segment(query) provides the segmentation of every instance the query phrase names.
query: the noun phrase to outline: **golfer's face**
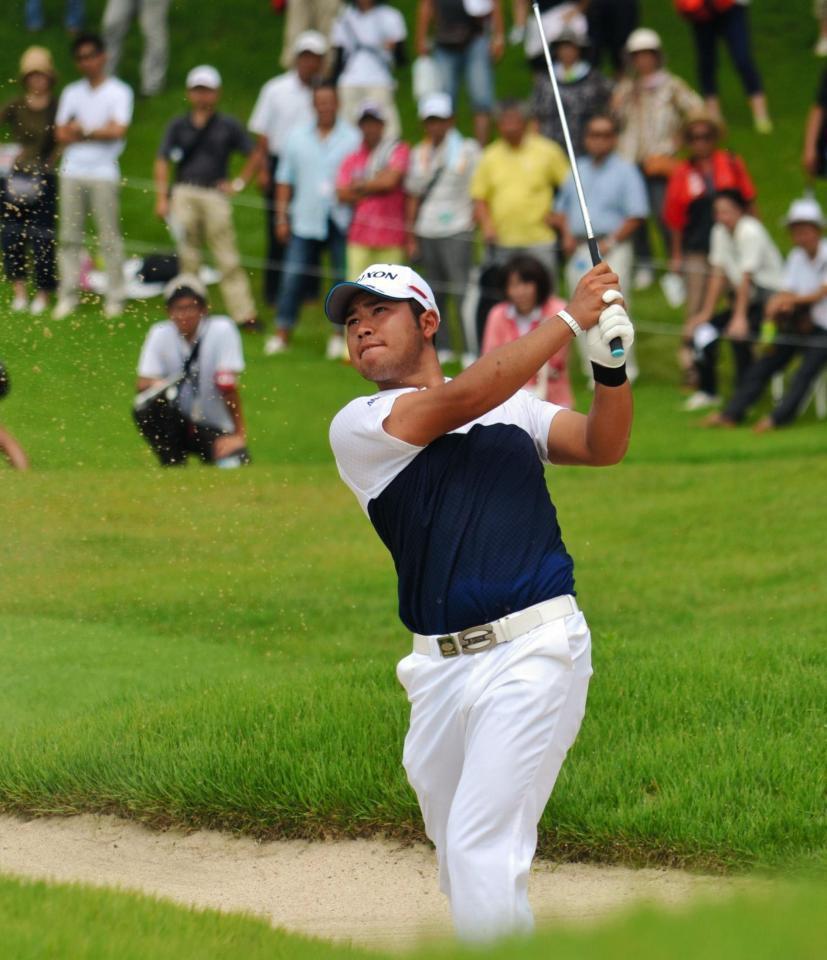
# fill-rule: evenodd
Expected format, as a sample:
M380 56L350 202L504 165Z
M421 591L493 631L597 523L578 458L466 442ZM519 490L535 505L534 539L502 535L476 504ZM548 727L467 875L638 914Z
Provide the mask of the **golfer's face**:
M422 332L413 314L409 301L384 300L372 294L364 293L355 296L351 301L345 316L345 326L348 348L352 364L363 377L374 382L381 382L396 379L407 374L414 368L425 343Z

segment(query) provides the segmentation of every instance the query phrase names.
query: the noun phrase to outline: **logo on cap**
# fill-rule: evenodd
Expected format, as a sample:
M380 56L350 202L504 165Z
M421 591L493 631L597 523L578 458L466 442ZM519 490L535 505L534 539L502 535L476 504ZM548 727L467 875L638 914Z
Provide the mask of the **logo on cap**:
M382 270L378 271L369 271L369 270L362 273L356 281L358 283L368 279L380 279L397 280L400 274Z

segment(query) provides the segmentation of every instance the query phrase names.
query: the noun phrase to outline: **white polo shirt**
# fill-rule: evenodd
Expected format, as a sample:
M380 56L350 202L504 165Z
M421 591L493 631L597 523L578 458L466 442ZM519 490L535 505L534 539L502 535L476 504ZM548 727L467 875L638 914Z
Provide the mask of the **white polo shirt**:
M237 326L227 316L208 316L202 321L196 336L201 342L198 356L190 371L188 381L180 388L179 401L182 412L196 423L202 423L225 432L232 432L234 427L232 418L217 384L220 375L239 375L244 369L243 349ZM171 319L155 323L148 332L141 351L137 372L139 377L151 379L168 379L180 376L193 347L180 333Z
M84 132L91 132L113 122L128 126L132 118L134 98L132 89L124 82L111 76L94 88L87 79L83 79L69 84L62 92L57 108L56 123L62 125L74 120L79 122ZM109 141L95 141L71 143L64 148L59 174L65 177L86 178L115 181L121 177L118 158L125 148L125 139Z
M339 86L346 87L375 86L390 88L396 87L392 72L393 66L393 55L388 46L397 44L406 38L407 30L404 18L398 10L386 4L380 4L364 11L348 5L333 23L330 40L332 46L341 48L346 56L344 69L339 78Z
M261 88L248 123L248 129L255 134L267 137L269 154L276 156L280 155L289 134L295 127L312 121L313 117L312 88L302 83L296 71L292 70L269 80Z
M709 263L723 271L732 286L739 287L744 273L750 273L754 285L773 292L781 289L783 276L783 261L780 253L763 225L755 217L743 215L732 232L719 223L715 224L711 233Z
M788 255L785 266L783 282L783 290L806 296L816 292L827 285L827 239L821 239L815 258L811 259L801 247L794 247ZM814 303L811 309L811 317L814 324L822 329L827 330L827 296Z

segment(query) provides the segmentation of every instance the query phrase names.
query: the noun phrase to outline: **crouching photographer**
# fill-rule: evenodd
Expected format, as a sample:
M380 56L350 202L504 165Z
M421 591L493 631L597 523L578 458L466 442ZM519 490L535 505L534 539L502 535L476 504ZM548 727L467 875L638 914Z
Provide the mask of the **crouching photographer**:
M164 466L182 465L192 453L203 462L221 467L236 467L250 462L237 380L244 369L242 345L236 325L227 317L209 315L206 288L195 275L181 274L167 284L163 292L169 319L155 324L149 330L139 358L137 391L133 413L138 428Z

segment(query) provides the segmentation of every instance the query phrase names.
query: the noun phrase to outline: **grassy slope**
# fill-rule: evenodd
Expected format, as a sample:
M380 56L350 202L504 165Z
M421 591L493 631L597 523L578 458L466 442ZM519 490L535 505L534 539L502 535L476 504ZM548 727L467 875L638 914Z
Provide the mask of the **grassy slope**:
M17 960L37 960L45 956L81 960L168 960L208 960L231 957L276 960L367 960L388 955L311 940L273 930L260 921L242 916L187 910L140 896L74 887L21 883L0 878L0 914L6 950ZM822 957L825 928L823 892L801 884L776 888L772 896L738 897L719 904L698 904L679 913L643 909L588 930L566 929L540 934L530 940L510 942L484 952L492 960L532 960L552 956L560 960L574 960L587 956L593 960L620 960L634 955L638 960L658 960L666 956L679 960L811 960ZM408 955L413 959L479 957L481 952L435 944Z
M294 354L266 362L249 339L246 391L256 469L233 475L192 470L168 476L153 470L128 421L134 357L158 305L148 305L107 326L90 307L72 324L7 319L1 348L16 384L1 413L30 449L37 471L26 477L1 474L8 553L3 557L0 726L9 736L0 752L0 807L32 810L114 809L148 819L232 825L266 833L317 833L329 824L354 832L378 825L408 830L419 818L398 764L406 704L392 677L392 663L404 646L393 610L393 572L387 557L334 474L324 433L331 414L360 388L351 371L319 360L324 329L316 311L306 313ZM675 394L671 338L642 335L636 435L626 465L611 472L559 471L549 475L568 542L578 560L578 586L595 633L597 670L587 722L545 818L542 851L562 856L740 865L815 856L824 848L820 739L824 690L823 500L818 483L825 430L808 415L796 429L759 439L745 433L714 435L688 428ZM779 132L763 141L745 129L745 108L728 72L724 100L737 147L749 155L771 228L801 183L796 164L801 119L814 77L809 22L803 2L755 7L758 42ZM194 60L216 62L227 78L227 107L245 116L260 81L274 70L278 23L258 2L243 0L232 7L182 4L175 12L174 86ZM177 93L139 106L123 166L130 176L145 176L162 121L180 106ZM675 68L689 71L687 33L665 4L647 3L649 18L668 38ZM126 190L124 211L129 237L162 242L147 196ZM259 211L245 208L238 215L245 252L260 254ZM653 294L637 298L644 325L678 320ZM524 87L514 50L500 73L503 86ZM28 40L12 32L3 48L13 56ZM124 72L134 78L134 42Z

